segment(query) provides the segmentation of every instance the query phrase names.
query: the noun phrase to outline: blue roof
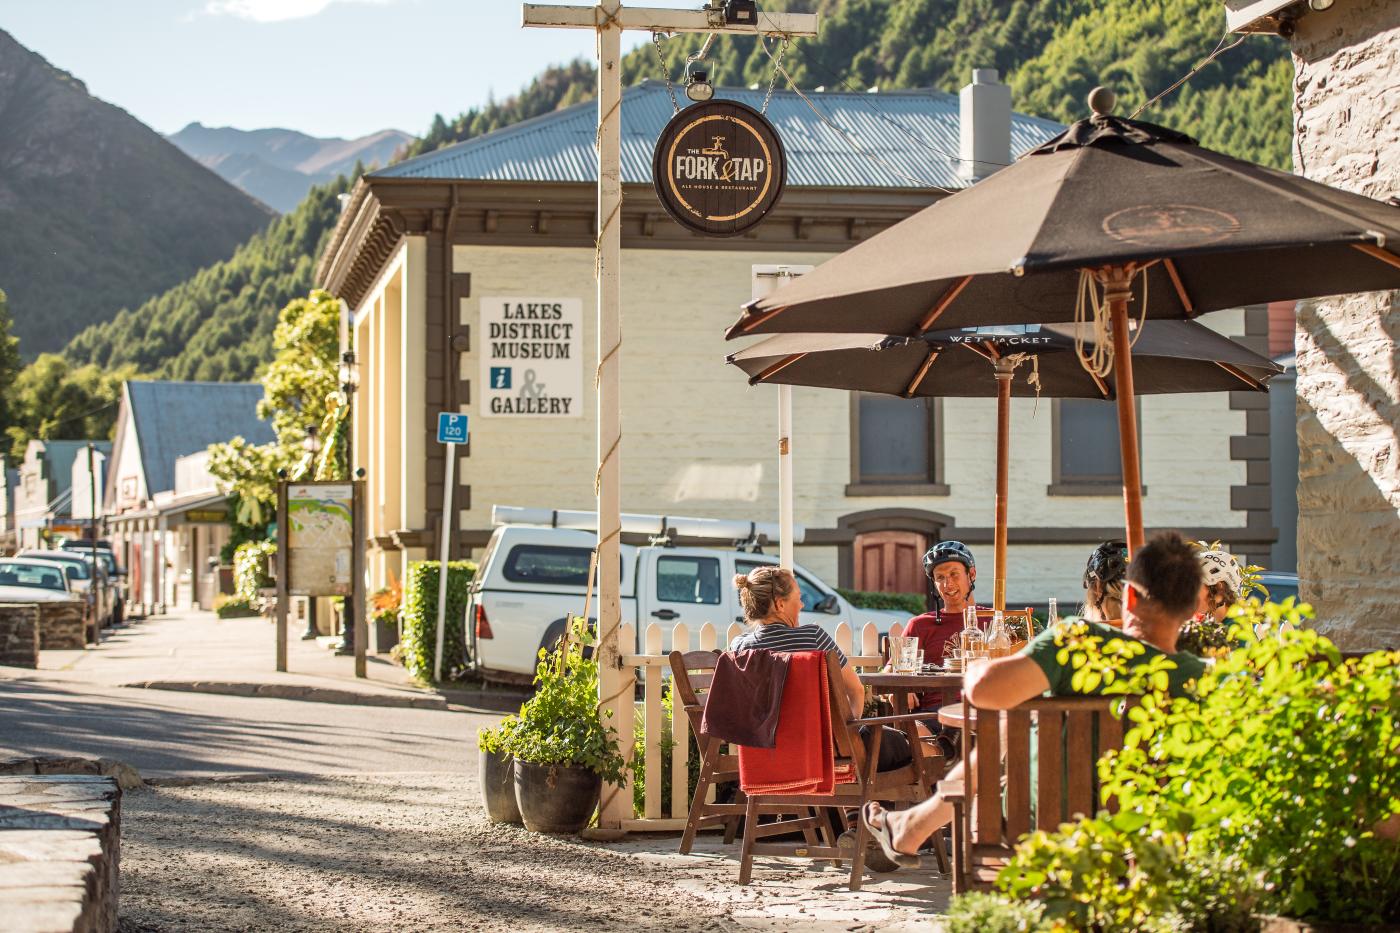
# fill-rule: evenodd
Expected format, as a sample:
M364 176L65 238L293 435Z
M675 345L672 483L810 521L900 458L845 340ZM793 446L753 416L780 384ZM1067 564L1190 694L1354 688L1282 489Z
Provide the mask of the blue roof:
M793 91L776 91L766 113L780 132L788 158L788 186L877 188L966 187L970 182L958 175L959 99L954 95L931 89L877 93L805 92L811 107ZM533 182L595 182L596 103L589 101L523 122L374 171L369 178L468 179ZM654 143L673 112L664 84L648 80L624 91L621 112L622 175L625 183L650 184ZM1012 112L1011 153L1023 153L1064 130L1063 124ZM721 88L715 95L761 108L766 90Z
M254 445L268 443L277 439L271 425L257 417L256 406L263 396L262 385L254 383L128 381L126 386L143 469L149 494L175 489L175 459L205 450L210 445L241 436Z

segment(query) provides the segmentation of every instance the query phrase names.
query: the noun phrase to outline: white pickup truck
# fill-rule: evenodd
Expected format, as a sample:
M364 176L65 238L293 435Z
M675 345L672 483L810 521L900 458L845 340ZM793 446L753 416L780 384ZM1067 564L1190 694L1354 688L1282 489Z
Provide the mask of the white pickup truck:
M490 679L521 681L533 676L539 648L552 646L563 633L568 615L583 613L590 561L597 535L591 531L537 524L498 523L486 548L470 590L466 618L468 636L477 670ZM663 650L671 650L671 627L684 622L691 634L691 648L697 647L698 630L707 622L716 626L721 642L730 624L744 619L731 578L761 565L778 563L777 556L737 549L622 544L620 571L623 621L635 626L639 642L651 622L663 626ZM870 621L883 632L895 621L908 622L905 613L858 609L800 565L795 567L803 602L802 624L815 623L833 634L840 623L848 623L856 634ZM596 618L596 582L592 614ZM626 646L623 650L641 651L639 646Z

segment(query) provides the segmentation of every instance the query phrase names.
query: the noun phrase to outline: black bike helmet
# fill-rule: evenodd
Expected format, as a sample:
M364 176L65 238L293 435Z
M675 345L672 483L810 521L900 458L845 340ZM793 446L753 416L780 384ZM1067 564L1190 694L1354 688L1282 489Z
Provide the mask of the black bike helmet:
M934 567L942 563L953 561L961 563L969 572L975 569L975 560L970 550L961 542L953 540L939 541L927 550L923 558L923 564L925 575L931 578Z
M1102 586L1106 587L1124 579L1127 571L1128 557L1126 544L1121 541L1107 541L1097 547L1090 556L1082 580L1082 585L1086 590L1090 587L1091 581L1097 579Z

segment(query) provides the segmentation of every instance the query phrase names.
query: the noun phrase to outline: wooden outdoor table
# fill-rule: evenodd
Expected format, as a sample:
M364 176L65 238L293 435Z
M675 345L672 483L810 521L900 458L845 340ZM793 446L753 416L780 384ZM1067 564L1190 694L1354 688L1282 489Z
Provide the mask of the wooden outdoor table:
M964 725L962 702L943 706L938 710L937 717L940 723L951 728L962 729Z
M862 684L871 687L876 694L889 694L895 715L903 715L909 713L908 694L949 688L960 689L963 681L962 673L941 673L925 674L873 672L859 674ZM916 755L920 754L917 744L921 741L915 722L904 722L900 727L905 733ZM933 792L932 782L924 778L920 778L926 796Z

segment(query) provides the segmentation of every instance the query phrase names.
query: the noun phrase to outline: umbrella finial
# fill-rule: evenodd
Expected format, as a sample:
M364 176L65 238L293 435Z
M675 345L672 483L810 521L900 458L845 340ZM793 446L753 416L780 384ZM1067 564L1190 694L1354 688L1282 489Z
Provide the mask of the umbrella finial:
M1106 116L1111 114L1116 104L1116 94L1111 88L1104 86L1096 86L1088 96L1087 101L1090 108L1096 116L1100 115Z

